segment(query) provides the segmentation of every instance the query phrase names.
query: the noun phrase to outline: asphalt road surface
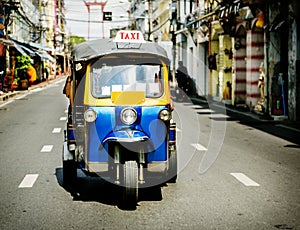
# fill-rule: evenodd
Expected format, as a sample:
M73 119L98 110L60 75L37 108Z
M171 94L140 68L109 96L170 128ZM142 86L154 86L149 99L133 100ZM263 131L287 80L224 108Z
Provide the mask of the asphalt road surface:
M227 110L221 106L211 105L201 101L185 101L175 105L174 119L177 123L177 137L179 165L179 173L177 183L146 189L139 191L140 197L136 210L123 210L118 203L119 190L102 179L87 177L78 171L78 187L76 191L62 185L62 155L63 131L66 120L67 101L62 92L64 80L58 80L44 87L24 92L0 105L0 229L164 229L300 229L300 197L300 158L299 131L290 129L277 123L261 121Z

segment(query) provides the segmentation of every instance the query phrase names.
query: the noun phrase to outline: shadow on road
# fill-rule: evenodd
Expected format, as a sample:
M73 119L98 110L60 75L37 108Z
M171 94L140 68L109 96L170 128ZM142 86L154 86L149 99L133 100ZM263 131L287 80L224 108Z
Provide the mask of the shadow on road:
M113 184L99 177L92 177L84 175L78 168L77 173L77 179L75 183L71 186L65 186L63 183L63 168L56 168L56 176L58 184L68 192L70 193L74 201L94 202L98 202L103 204L115 206L123 210L128 210L122 206L121 197L122 199L122 187ZM138 194L139 192L139 201L161 201L162 199L161 186L154 186L156 187L144 188L140 188Z
M197 100L191 99L190 103L184 103L185 106L190 106L191 104L196 105L200 105L202 108L195 108L195 109L199 115L209 115L210 113L203 109L210 109L214 111L210 114L218 114L222 113L228 117L211 117L210 119L217 121L234 121L239 123L259 130L280 138L290 142L294 144L293 146L287 145L286 148L300 148L300 132L296 130L296 124L300 127L298 123L294 123L290 121L282 121L266 120L259 116L246 111L239 111L232 109L227 109L227 107L219 106L213 103L209 103L203 100ZM206 112L201 112L202 109Z

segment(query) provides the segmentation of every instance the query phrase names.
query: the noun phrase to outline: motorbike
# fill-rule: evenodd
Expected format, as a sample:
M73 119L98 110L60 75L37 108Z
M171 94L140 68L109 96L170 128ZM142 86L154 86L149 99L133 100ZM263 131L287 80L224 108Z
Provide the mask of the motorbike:
M145 188L165 183L175 183L177 178L176 124L172 118L173 107L168 80L170 62L164 49L155 43L144 41L141 31L119 31L114 39L102 39L89 41L79 44L72 50L71 59L71 65L72 73L69 80L71 83L69 108L65 131L65 138L63 146L63 182L67 185L75 183L77 176L77 169L82 170L87 176L99 176L122 189L121 201L127 206L137 206L139 188Z

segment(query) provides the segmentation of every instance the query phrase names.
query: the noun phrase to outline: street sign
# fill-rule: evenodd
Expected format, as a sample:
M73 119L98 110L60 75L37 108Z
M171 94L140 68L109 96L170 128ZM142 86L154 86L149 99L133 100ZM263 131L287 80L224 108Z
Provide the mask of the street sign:
M112 21L112 12L103 12L103 21Z
M145 41L143 35L141 31L133 30L119 30L114 40L114 42L135 43L144 43Z

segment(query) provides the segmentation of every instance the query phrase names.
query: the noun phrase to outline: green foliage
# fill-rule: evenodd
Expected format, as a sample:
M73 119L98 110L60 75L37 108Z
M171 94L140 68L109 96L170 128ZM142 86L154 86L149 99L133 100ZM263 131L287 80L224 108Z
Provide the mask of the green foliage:
M84 37L76 36L70 36L69 40L70 42L70 50L72 50L74 46L78 44L86 41Z
M15 74L15 78L18 80L22 80L27 79L27 71L31 64L31 61L29 57L27 56L18 56L16 57Z

